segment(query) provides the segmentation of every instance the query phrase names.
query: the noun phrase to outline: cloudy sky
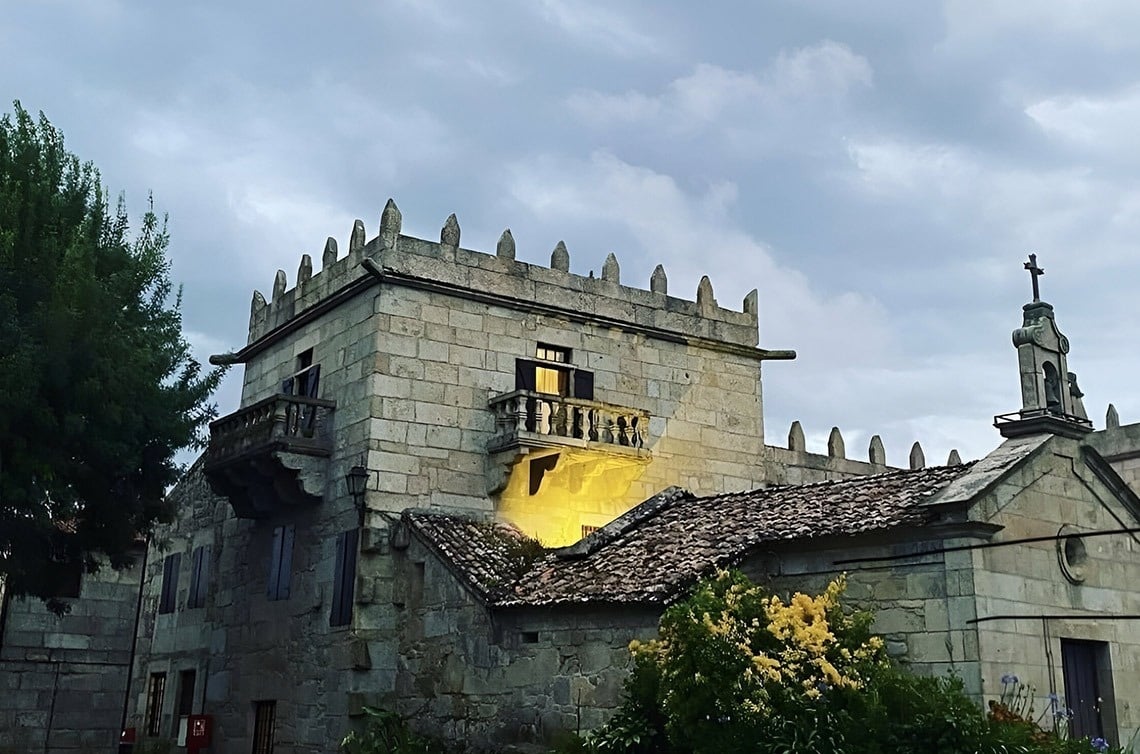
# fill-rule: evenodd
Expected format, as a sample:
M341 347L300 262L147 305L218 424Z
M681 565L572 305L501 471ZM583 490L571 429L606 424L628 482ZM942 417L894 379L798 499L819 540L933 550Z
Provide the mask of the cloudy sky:
M1140 419L1133 289L1140 273L1140 149L1140 3L1130 0L769 1L712 3L580 0L417 0L148 3L126 0L0 0L0 95L46 115L66 134L70 149L100 167L105 184L139 214L150 191L170 220L174 277L184 284L185 329L201 357L244 345L251 290L269 293L277 267L294 278L301 253L318 256L327 235L345 243L355 217L375 235L384 201L393 196L404 214L404 233L435 239L447 214L458 213L465 247L491 251L503 228L511 227L521 260L546 264L557 240L566 240L574 272L598 271L608 251L618 254L624 283L646 287L654 265L665 264L672 294L693 298L700 275L710 275L720 305L737 308L751 287L760 289L761 347L798 350L797 361L769 363L764 372L768 440L782 444L792 419L802 420L810 448L823 449L831 425L842 427L850 457L864 457L870 434L881 433L891 462L903 464L912 441L921 439L930 462L943 462L951 446L974 458L998 443L991 416L1019 408L1015 354L1009 338L1031 289L1021 264L1031 250L1048 271L1041 285L1073 347L1069 358L1098 427L1111 400L1126 422ZM218 397L223 413L236 408L239 379L232 375Z

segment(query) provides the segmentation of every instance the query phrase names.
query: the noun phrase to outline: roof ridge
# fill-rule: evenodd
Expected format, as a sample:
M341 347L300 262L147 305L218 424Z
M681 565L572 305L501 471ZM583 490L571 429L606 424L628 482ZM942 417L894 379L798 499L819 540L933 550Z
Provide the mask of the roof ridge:
M769 493L798 489L819 488L846 485L854 485L876 481L880 481L888 478L924 474L937 471L941 472L960 469L963 473L977 463L976 459L961 464L932 466L916 469L898 469L890 471L864 475L856 475L839 479L830 479L798 484L784 484L707 496L696 496L700 500L716 500L754 494L758 492Z

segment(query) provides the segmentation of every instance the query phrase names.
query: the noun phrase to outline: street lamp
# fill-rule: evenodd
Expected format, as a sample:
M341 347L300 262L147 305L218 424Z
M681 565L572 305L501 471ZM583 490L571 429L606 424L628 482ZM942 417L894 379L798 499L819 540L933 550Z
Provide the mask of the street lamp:
M350 468L345 477L346 485L355 505L359 512L362 520L364 513L364 500L367 482L369 477L369 470L363 465L357 464Z

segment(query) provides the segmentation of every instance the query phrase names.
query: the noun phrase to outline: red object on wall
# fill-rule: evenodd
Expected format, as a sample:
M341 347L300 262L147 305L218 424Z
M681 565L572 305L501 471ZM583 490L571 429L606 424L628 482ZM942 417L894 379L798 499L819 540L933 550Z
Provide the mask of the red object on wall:
M206 715L189 715L188 719L186 745L188 752L195 752L210 745L212 730L212 716Z

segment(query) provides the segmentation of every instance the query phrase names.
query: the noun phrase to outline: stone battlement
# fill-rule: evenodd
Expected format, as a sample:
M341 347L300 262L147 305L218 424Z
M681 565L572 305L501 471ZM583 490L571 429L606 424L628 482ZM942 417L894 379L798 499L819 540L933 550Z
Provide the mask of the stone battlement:
M401 234L401 214L390 199L383 211L378 236L367 243L363 221L356 220L350 237L348 255L339 258L336 239L328 238L322 256L322 269L314 275L312 258L303 254L294 288L287 288L286 272L278 269L269 301L258 291L253 294L248 343L253 343L371 277L381 277L395 283L470 298L485 298L488 302L524 310L557 310L580 320L644 330L662 337L691 337L753 349L758 341L757 290L751 291L744 299L742 312L719 307L708 277L701 278L694 301L669 296L665 270L659 265L653 273L648 290L622 285L617 257L610 253L598 278L569 272L569 252L561 241L554 247L549 268L515 260L515 242L508 228L501 236L494 254L459 248L460 228L453 214L444 223L439 243Z

